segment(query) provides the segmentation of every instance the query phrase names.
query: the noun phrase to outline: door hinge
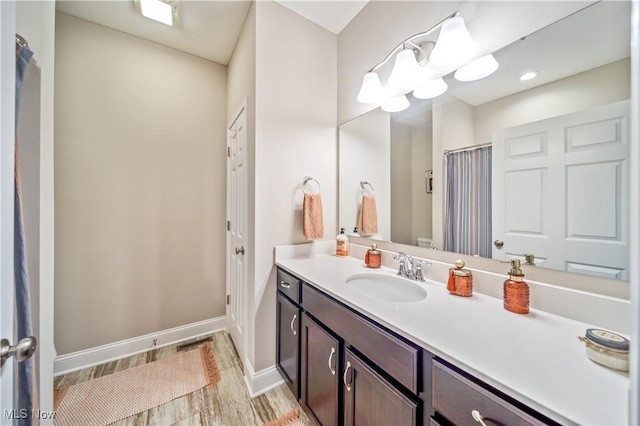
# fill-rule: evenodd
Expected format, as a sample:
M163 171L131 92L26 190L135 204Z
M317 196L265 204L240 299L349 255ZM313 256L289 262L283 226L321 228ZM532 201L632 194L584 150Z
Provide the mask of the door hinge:
M230 159L231 155L231 148L229 147L227 147L227 157L229 157Z
M227 230L228 232L231 228L231 223L228 219L227 224Z
M230 303L230 295L226 295L226 304L229 305Z

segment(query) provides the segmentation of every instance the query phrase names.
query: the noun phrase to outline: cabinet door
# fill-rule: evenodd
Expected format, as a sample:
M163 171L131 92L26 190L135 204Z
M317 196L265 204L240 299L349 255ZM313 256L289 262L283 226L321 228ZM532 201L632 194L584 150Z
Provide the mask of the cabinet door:
M299 351L300 337L299 333L300 327L300 309L279 292L277 294L277 312L276 316L277 320L276 337L277 342L276 349L276 366L294 395L298 400L299 396Z
M345 348L344 368L342 376L344 392L344 424L349 426L354 425L416 425L418 421L418 404L387 381L350 350Z
M326 331L305 313L302 317L301 356L301 401L307 412L314 417L317 423L323 426L339 424L339 392L340 386L339 341Z

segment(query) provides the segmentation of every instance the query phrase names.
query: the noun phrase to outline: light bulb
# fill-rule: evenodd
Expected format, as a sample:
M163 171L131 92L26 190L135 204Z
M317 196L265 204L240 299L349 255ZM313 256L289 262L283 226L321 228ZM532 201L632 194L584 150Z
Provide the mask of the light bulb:
M429 57L429 61L438 66L450 66L462 64L470 59L475 52L477 44L470 35L465 25L463 18L458 16L450 19L442 25L438 39L434 48Z
M497 70L499 66L498 62L495 59L491 53L478 59L462 67L455 72L454 77L459 81L465 82L478 80L488 76Z
M414 98L423 99L430 99L439 96L448 90L448 86L441 77L437 79L429 81L420 87L413 91Z
M406 91L411 90L421 84L424 80L424 73L417 61L413 50L404 48L396 56L394 66L388 80L389 86Z
M402 96L395 97L382 104L381 109L387 112L398 112L406 109L411 105L405 95L400 95Z
M368 72L364 75L361 88L357 98L358 102L367 104L376 103L381 103L387 98L386 91L381 84L378 74L374 72Z

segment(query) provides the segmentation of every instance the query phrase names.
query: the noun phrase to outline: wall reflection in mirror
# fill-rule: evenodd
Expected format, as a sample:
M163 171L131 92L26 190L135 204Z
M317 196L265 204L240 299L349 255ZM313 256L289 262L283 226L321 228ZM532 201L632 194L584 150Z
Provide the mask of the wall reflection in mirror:
M411 98L411 108L395 114L376 109L340 126L340 226L350 231L356 227L361 200L360 181L370 182L376 189L378 233L361 236L499 259L527 258L538 266L628 281L628 175L630 72L630 2L598 2L493 53L500 66L493 75L473 82L458 82L451 74L444 77L449 87L448 92L430 101ZM469 165L452 167L453 154L481 152L479 147L490 147L488 177ZM451 222L463 214L474 218L483 212L489 213L485 222ZM477 244L452 245L452 239L474 240ZM483 195L469 194L475 184L475 190L490 187ZM535 79L519 80L528 71L536 74ZM468 182L458 185L455 175L465 176ZM478 252L477 245L489 246L488 252Z

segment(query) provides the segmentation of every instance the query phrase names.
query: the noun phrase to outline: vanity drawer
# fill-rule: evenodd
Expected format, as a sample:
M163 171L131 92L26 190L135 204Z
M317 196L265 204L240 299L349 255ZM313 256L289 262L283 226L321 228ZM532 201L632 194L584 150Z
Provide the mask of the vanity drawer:
M432 366L433 386L432 390L433 400L433 407L436 412L436 419L444 418L450 423L458 426L479 424L472 416L472 411L477 410L487 424L508 425L545 425L553 422L546 423L536 418L497 395L466 377L450 367L434 359Z
M283 293L293 301L298 304L300 303L300 280L293 275L282 269L278 268L277 271L277 289Z
M307 284L302 285L302 305L305 310L334 332L343 338L345 342L370 360L405 387L416 394L420 391L419 378L419 348L407 343L363 318L359 315Z

